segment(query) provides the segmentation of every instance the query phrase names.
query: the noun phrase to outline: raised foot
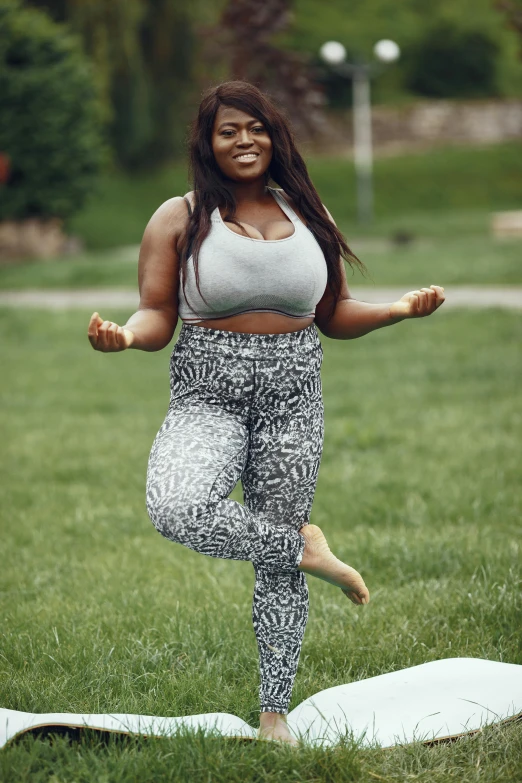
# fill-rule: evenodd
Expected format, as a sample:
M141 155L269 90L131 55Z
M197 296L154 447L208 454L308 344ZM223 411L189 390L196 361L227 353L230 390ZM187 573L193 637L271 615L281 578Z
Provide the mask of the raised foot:
M344 563L332 554L324 535L319 527L310 523L299 530L305 539L306 544L301 562L298 567L301 570L339 587L352 602L358 605L367 604L370 599L368 590L361 575L355 569Z
M259 739L279 741L294 746L299 746L299 742L290 732L284 715L277 713L261 713L260 718L260 727L257 735Z

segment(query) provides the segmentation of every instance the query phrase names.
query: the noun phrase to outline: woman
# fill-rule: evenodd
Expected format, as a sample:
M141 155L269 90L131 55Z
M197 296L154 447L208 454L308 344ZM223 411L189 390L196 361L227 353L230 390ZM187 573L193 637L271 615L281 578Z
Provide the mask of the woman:
M251 561L256 571L252 613L260 660L260 736L296 744L285 723L308 613L307 573L332 583L357 605L368 604L369 593L360 574L333 556L320 529L309 521L323 445L323 409L320 370L323 350L314 323L327 338L351 339L407 318L429 315L444 301L443 289L435 285L405 294L398 302L382 305L359 302L349 295L342 258L360 265L314 188L286 120L264 94L247 82L232 80L206 92L191 131L190 164L195 189L184 197L174 197L159 207L146 227L139 256L140 307L123 327L93 314L87 334L94 349L106 352L134 348L153 352L164 348L172 338L179 316L184 321L170 361L171 397L167 415L153 443L148 463L146 505L153 523L162 535L208 556ZM228 498L239 478L243 485L244 505ZM271 180L283 189L268 187Z

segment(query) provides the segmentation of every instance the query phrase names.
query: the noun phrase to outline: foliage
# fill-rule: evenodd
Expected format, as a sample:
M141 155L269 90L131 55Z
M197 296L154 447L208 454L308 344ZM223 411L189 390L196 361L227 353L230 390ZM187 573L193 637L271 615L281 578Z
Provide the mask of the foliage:
M188 7L170 0L128 0L108 3L104 0L93 0L87 4L81 0L32 0L32 4L46 9L56 20L68 22L81 38L85 51L92 61L103 98L104 111L108 120L111 140L118 162L128 169L144 168L181 153L184 147L186 129L194 87L192 73L196 60L194 26Z
M308 66L307 57L300 53L285 50L272 42L277 34L288 27L292 20L291 9L291 0L266 0L261 4L256 0L229 0L222 14L218 24L202 32L206 41L205 56L217 62L225 60L230 79L247 80L270 94L291 120L297 135L313 136L321 131L325 120L322 105L322 98Z
M442 23L426 31L407 54L407 73L406 84L414 92L421 95L434 98L491 96L497 94L496 79L496 64L498 52L498 46L489 34L480 31L460 29L448 23Z
M517 33L519 40L519 55L522 60L522 0L495 0L494 5L498 10L505 14L508 26Z
M334 37L344 43L351 56L372 57L373 44L380 38L394 38L405 53L421 39L427 26L431 27L443 20L465 31L470 27L490 36L500 46L496 59L498 92L503 95L519 95L522 65L517 59L515 33L507 28L501 14L493 8L491 0L439 0L436 4L429 0L368 0L347 4L345 0L299 0L258 3L248 0L192 0L188 4L171 0L39 0L25 2L45 9L58 21L67 21L82 38L84 49L92 61L116 158L127 170L145 169L183 154L188 125L197 108L202 89L231 77L239 59L246 57L247 77L257 79L280 95L288 81L299 87L291 101L283 100L291 115L320 118L320 94L314 97L314 78L322 86L328 102L337 109L351 105L351 89L348 80L337 77L321 63L317 54L321 44ZM411 100L404 57L392 66L383 68L374 82L373 95L376 102ZM219 20L230 22L229 39L225 42L214 31ZM247 24L243 31L231 29L244 9Z
M522 77L522 64L517 56L517 41L515 32L507 27L503 16L495 8L491 0L439 0L435 3L429 0L366 0L347 4L345 0L330 0L326 3L320 3L316 0L293 0L294 22L280 37L279 43L286 47L313 55L315 67L322 71L322 77L329 82L329 94L336 104L348 106L350 102L350 89L343 90L332 73L326 73L318 58L319 47L327 40L339 40L346 48L351 58L373 59L373 46L379 39L390 38L398 43L403 54L415 46L425 35L425 31L444 22L462 31L478 31L490 37L499 47L496 62L498 92L502 95L519 96ZM399 99L403 100L412 95L406 84L407 70L405 57L401 57L397 62L383 68L374 81L373 92L376 102L395 102ZM518 5L521 0L505 0L505 4Z
M69 217L80 208L95 186L104 155L99 104L90 67L77 40L62 26L56 24L40 11L21 8L18 0L0 0L0 92L2 99L0 118L0 151L7 155L9 166L7 183L0 187L0 219L40 216Z

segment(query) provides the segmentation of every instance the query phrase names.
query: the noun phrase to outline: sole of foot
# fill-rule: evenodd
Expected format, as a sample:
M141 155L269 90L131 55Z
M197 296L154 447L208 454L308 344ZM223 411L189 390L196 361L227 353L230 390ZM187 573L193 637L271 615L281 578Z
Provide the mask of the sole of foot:
M347 597L356 605L364 605L369 603L370 597L362 576L357 571L334 556L329 547L322 530L317 525L307 524L299 530L305 539L305 548L301 562L298 567L302 571L328 582L340 588Z

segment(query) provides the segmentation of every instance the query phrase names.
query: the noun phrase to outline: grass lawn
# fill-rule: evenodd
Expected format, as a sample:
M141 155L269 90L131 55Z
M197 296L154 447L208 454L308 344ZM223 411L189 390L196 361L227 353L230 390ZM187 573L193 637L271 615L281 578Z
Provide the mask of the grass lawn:
M367 269L365 274L347 267L348 283L353 287L364 286L403 285L405 291L435 283L443 286L473 284L522 284L522 242L519 238L499 240L489 235L487 214L479 211L438 214L434 216L418 214L415 219L420 231L409 245L402 247L395 245L386 237L347 236L352 249L364 263ZM45 289L99 287L114 287L138 289L137 276L138 246L92 251L73 258L54 259L43 262L28 262L0 267L0 290L41 288ZM450 231L446 237L441 232L445 224L461 226L461 233Z
M376 222L362 231L356 222L355 182L353 161L337 157L314 157L301 148L312 180L322 200L342 229L349 237L361 232L365 236L386 236L393 230L406 230L418 233L436 233L444 238L451 234L460 235L463 229L462 212L473 211L487 215L489 210L520 208L522 200L522 148L520 142L477 147L447 147L400 156L376 158L374 176ZM100 183L99 192L91 198L90 203L70 223L71 231L82 236L90 250L140 243L146 222L161 203L174 195L182 195L190 189L186 161L181 161L159 171L132 177L116 173L106 175ZM446 216L436 229L429 216ZM471 217L472 230L476 230L481 220ZM463 221L469 224L470 216Z
M154 529L145 511L145 477L149 449L168 407L168 349L158 353L101 354L91 350L85 334L90 311L52 313L3 309L0 318L4 338L1 415L3 439L0 492L2 523L0 706L26 711L123 712L172 716L219 711L233 713L256 726L258 677L256 644L251 622L252 564L209 558L164 540ZM521 664L520 475L521 414L520 315L495 309L484 311L440 311L430 319L404 322L354 341L324 341L323 383L326 414L325 448L311 521L323 527L334 553L361 570L373 597L369 607L355 607L336 588L309 576L311 609L290 709L321 689L446 657L478 657ZM413 745L387 751L357 748L349 742L333 750L296 750L267 743L240 743L199 735L161 740L100 743L88 738L79 744L27 738L0 753L0 781L223 781L376 781L417 780L432 783L518 780L522 775L522 726L488 727L478 736L435 748ZM116 311L112 316L123 321L130 313ZM232 496L241 501L240 484Z
M490 212L495 210L520 208L522 204L522 157L520 143L480 148L449 148L394 158L377 158L375 165L376 220L372 226L363 228L355 223L353 165L351 161L334 158L307 158L310 174L321 196L354 251L366 265L369 276L348 272L352 285L404 285L406 290L436 283L446 286L454 284L522 284L521 240L497 240L490 235ZM83 255L40 262L29 262L0 267L0 289L91 287L102 286L137 287L138 246L149 218L162 202L189 189L185 162L152 174L129 179L120 174L107 175L101 183L99 195L71 222L70 229L85 239L87 250ZM405 247L393 243L393 236L400 232L410 235L413 241Z

